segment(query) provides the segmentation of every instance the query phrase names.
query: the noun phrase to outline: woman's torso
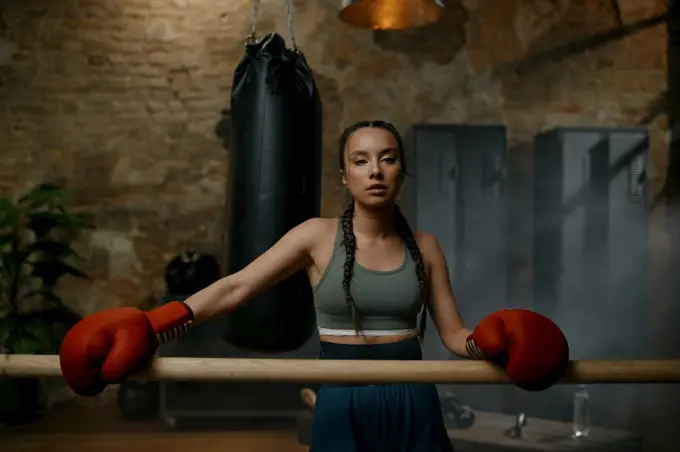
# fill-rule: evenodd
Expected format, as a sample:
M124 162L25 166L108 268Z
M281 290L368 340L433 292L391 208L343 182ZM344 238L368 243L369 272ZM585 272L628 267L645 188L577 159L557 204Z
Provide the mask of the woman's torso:
M386 302L389 303L389 297L395 297L395 309L401 309L403 315L409 315L406 311L415 309L413 291L418 287L412 260L402 239L395 234L386 238L373 241L364 239L360 236L356 236L355 265L353 269L352 288L353 292L379 289L377 293L365 295L378 297L384 311ZM312 264L306 268L311 285L315 290L316 303L320 303L319 296L325 296L317 292L321 282L324 286L324 293L333 297L336 309L340 303L337 296L345 294L342 288L342 270L344 266L345 255L338 219L324 219L322 226L323 230L311 252ZM396 342L417 336L418 331L411 328L403 333L381 335L377 334L366 336L353 334L343 335L339 334L327 335L320 331L320 341L343 344L375 344ZM364 302L364 308L370 300L354 300L358 307L360 301ZM348 308L343 298L342 308Z

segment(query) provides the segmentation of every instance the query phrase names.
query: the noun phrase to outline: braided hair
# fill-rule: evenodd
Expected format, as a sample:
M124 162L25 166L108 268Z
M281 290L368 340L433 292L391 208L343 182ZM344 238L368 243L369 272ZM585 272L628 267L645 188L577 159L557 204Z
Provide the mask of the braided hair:
M346 256L344 266L342 285L347 303L351 309L355 329L358 335L362 330L361 318L350 291L350 284L355 262L356 238L353 229L353 220L355 208L353 200L347 207L339 219L343 236L343 242ZM423 302L423 309L420 321L420 336L423 337L426 325L426 306L428 298L428 291L425 268L422 255L416 241L415 236L399 207L395 203L394 210L394 226L397 233L405 243L411 257L415 261L416 273L420 287L421 298ZM356 131L362 128L373 127L385 130L392 134L396 141L402 162L402 171L406 171L403 142L400 135L395 126L388 122L382 121L360 121L345 129L340 139L339 165L342 171L346 170L345 166L344 153L349 140Z

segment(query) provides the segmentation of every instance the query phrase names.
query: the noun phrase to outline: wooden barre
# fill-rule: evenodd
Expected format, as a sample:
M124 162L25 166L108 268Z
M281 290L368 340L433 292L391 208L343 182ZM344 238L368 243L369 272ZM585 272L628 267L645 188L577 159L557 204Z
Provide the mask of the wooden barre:
M288 382L311 383L362 383L366 384L393 383L472 384L506 384L510 383L503 370L483 361L397 361L290 359L246 359L212 358L157 357L152 359L147 369L129 378L136 380L212 382ZM560 384L593 383L680 383L680 360L585 360L571 361ZM0 377L26 378L31 377L62 377L57 355L0 354Z

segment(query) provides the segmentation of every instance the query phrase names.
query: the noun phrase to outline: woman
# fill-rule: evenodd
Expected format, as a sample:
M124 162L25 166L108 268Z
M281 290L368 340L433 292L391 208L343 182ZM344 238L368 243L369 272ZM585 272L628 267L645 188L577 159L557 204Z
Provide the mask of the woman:
M273 283L303 267L307 270L314 294L321 347L320 359L371 359L422 360L417 319L427 299L427 305L446 347L460 356L469 357L465 340L472 332L464 329L449 282L444 256L433 236L423 233L414 234L395 203L406 172L402 140L393 125L380 121L366 121L351 125L341 136L339 157L342 180L354 199L340 218L310 220L292 230L275 245L234 278L234 294L241 290L241 295L230 299L229 304L238 304ZM379 452L383 451L426 452L453 451L444 425L437 392L434 385L394 384L390 385L327 385L319 390L315 407L311 452ZM186 300L196 316L212 317L226 310L210 296L201 294Z
M375 359L422 360L418 336L423 334L425 317L423 310L420 330L416 320L426 302L446 348L460 356L469 357L465 342L471 331L464 329L449 282L444 256L434 237L423 232L414 235L395 202L406 172L402 141L395 127L383 121L358 122L345 130L340 141L339 159L343 182L354 199L339 219L317 220L321 231L307 269L314 291L321 346L321 359ZM320 388L315 407L311 451L410 451L436 452L453 450L444 425L437 391L433 385L393 384L356 386L330 385Z
M100 393L108 384L121 381L146 364L160 343L177 337L194 322L199 323L235 309L279 281L305 267L314 290L321 347L321 359L365 359L422 360L419 337L423 334L424 308L428 309L445 346L460 357L510 356L505 334L524 339L518 344L521 365L514 372L531 384L547 382L545 375L559 366L547 364L557 348L540 349L551 328L525 312L495 315L481 334L464 329L450 285L445 258L435 238L427 233L413 233L395 203L406 172L402 142L395 128L384 121L358 122L344 131L340 143L340 164L342 179L354 198L340 219L311 219L292 229L277 243L242 270L224 278L182 302L172 302L146 313L134 308L118 308L91 315L74 326L61 345L60 360L63 376L73 390L84 397ZM387 385L327 385L320 389L315 407L311 452L440 452L453 450L444 426L437 391L432 384L391 384ZM529 375L521 375L522 366L532 370ZM416 320L422 312L420 329Z

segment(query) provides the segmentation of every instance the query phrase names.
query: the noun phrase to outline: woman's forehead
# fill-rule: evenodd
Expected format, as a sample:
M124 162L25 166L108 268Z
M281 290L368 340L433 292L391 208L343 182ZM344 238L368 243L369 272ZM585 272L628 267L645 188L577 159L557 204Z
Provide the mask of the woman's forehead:
M396 150L397 146L397 142L394 137L389 131L379 128L361 128L354 133L350 138L347 148L350 153L355 152L369 153L382 152L386 150Z

